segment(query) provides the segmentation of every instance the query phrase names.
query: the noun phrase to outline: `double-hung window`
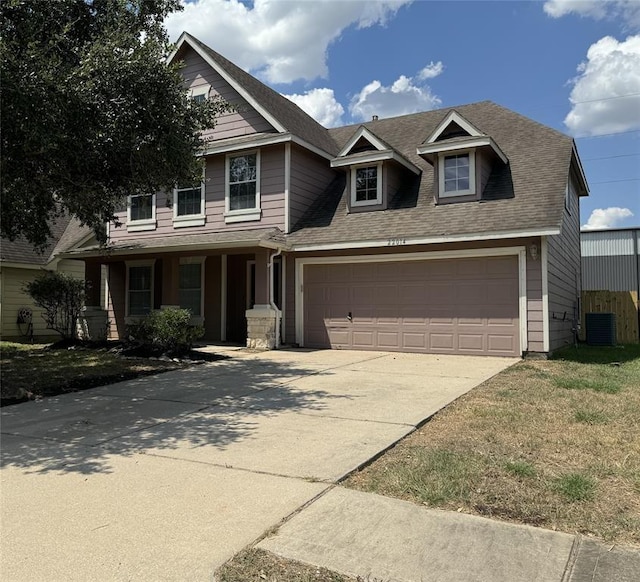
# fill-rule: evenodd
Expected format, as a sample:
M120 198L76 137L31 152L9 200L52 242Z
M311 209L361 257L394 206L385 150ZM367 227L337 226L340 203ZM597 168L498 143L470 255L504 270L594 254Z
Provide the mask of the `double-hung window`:
M226 177L225 222L235 222L257 220L261 218L260 201L260 152L252 152L239 155L229 155L226 159Z
M475 185L475 156L473 151L440 156L439 176L440 188L440 197L447 197L471 195L475 194L476 190Z
M351 206L361 206L381 204L382 200L382 165L378 164L370 166L353 168L351 172L352 177L351 190Z
M205 224L205 186L204 181L201 184L180 186L174 190L174 215L173 220L175 228L191 226L201 226Z
M190 310L193 317L201 317L203 310L203 286L204 264L204 258L184 258L180 260L179 271L179 303L181 308Z
M156 194L139 194L137 195L132 195L128 197L127 212L127 230L131 231L152 230L156 228Z
M153 306L153 261L129 261L127 264L127 316L143 316L149 314Z

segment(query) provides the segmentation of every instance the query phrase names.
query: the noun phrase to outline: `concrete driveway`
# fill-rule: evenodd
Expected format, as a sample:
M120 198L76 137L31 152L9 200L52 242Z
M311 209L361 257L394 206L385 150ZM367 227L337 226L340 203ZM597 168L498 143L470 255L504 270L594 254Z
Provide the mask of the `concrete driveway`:
M335 482L413 430L417 424L481 382L514 363L513 359L342 351L278 351L256 354L241 350L226 350L227 360L3 409L1 417L2 449L1 489L2 529L1 580L211 580L215 569L293 512L331 487Z

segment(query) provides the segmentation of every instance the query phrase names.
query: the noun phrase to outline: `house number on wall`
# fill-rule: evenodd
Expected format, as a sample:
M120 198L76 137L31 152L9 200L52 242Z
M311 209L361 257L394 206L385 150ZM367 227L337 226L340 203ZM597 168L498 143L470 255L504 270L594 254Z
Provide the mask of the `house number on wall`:
M406 239L402 238L390 238L392 239L388 239L388 246L396 246L405 245L406 243Z

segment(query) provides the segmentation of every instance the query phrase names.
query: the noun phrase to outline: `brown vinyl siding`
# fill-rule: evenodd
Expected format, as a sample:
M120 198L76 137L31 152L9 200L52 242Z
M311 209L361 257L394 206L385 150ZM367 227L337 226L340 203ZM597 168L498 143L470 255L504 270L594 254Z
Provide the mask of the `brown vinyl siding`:
M578 308L581 289L581 261L579 211L579 198L572 178L569 183L570 194L569 199L569 209L564 211L561 234L548 237L547 250L549 321L550 343L549 347L551 351L573 343L573 334L574 318L579 318Z
M250 106L244 98L224 80L222 76L213 69L194 51L190 48L185 48L182 55L183 61L182 73L185 79L185 85L189 90L207 84L211 86L210 97L219 96L236 108L236 112L226 113L219 116L214 129L203 132L203 136L216 140L242 136L265 132L275 132L275 130L254 108Z
M174 227L173 218L173 194L160 193L156 194L156 229L145 231L126 231L127 215L126 210L117 215L122 225L118 228L110 227L110 239L112 243L151 238L178 236L188 234L199 234L211 232L248 230L258 228L276 227L284 229L284 145L275 145L260 149L260 202L262 213L261 220L225 224L225 155L210 156L207 160L205 175L205 212L206 220L204 226Z
M291 171L289 203L290 213L290 226L292 230L309 208L325 190L337 174L330 167L328 161L305 150L295 145L291 145Z

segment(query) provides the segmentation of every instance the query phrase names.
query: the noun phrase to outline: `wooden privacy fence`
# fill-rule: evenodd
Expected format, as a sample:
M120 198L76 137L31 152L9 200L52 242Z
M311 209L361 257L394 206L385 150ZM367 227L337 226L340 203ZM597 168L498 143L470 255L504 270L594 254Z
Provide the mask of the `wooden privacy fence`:
M585 313L616 313L616 325L617 343L639 343L638 311L639 305L637 291L620 291L616 292L600 290L598 291L582 291L582 315L580 339L584 341L586 336L585 319Z

